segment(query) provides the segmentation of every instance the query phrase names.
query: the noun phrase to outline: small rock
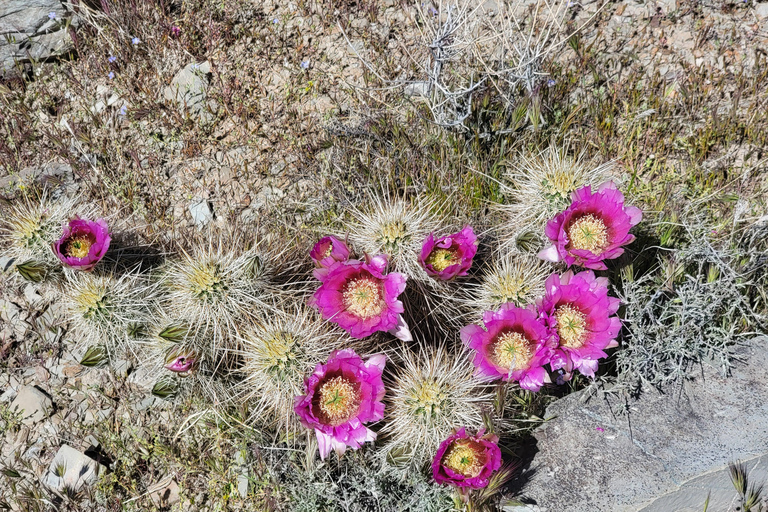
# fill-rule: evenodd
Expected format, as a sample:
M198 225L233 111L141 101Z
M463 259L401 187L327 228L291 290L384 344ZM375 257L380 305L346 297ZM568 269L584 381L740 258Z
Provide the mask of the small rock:
M150 392L154 386L157 378L152 371L140 365L136 370L131 373L126 380L126 383L132 385L140 391L146 392Z
M755 6L755 14L759 19L763 20L768 19L768 3L760 3Z
M53 403L50 397L39 389L33 386L26 386L19 389L16 397L11 404L10 409L22 412L22 423L28 425L32 425L41 421L49 416L53 408Z
M0 272L4 273L10 270L15 260L13 258L6 256L2 255L4 256L0 256Z
M12 387L8 387L3 393L0 397L0 402L4 402L3 403L12 401L16 396L17 395L17 391L13 388Z
M270 203L274 203L285 196L283 191L275 187L266 186L257 193L253 203L252 208L257 209L265 206Z
M211 221L212 221L214 217L207 200L199 198L194 198L189 207L189 210L195 224L199 228L201 228Z
M88 409L85 413L83 421L84 424L89 425L101 422L110 416L114 410L114 409L110 407L99 411L94 413L92 409Z
M115 363L114 368L114 374L118 377L124 379L128 376L130 372L133 368L133 366L131 362L127 360L120 360Z
M284 160L280 160L274 164L270 167L269 172L272 175L277 175L283 171L286 167L286 163Z
M172 80L171 84L165 88L163 94L166 100L176 102L180 108L187 108L189 112L198 116L204 121L209 121L212 117L205 107L209 107L211 102L206 102L206 93L208 85L208 80L206 75L210 72L210 65L207 61L202 63L191 63L177 73Z
M156 507L161 508L169 507L179 502L180 501L178 484L174 479L168 478L153 486L149 490L151 498Z
M11 322L16 319L20 312L20 309L17 305L10 301L2 299L4 300L0 300L0 320L7 322Z
M157 398L153 396L149 396L141 401L136 408L137 411L143 411L148 409L154 405L157 400Z
M249 485L248 470L244 453L245 451L241 450L236 453L235 461L235 465L238 469L237 482L238 494L244 498L247 496Z
M77 492L85 485L93 485L98 479L99 472L105 471L105 467L83 453L67 445L62 445L50 465L42 480L48 487L59 492L67 490Z
M425 97L429 97L430 89L430 83L425 81L418 82L414 82L407 85L404 90L404 94L409 97L418 96Z
M37 292L36 288L31 284L27 284L24 289L24 296L27 301L28 305L33 305L37 304L42 300L42 296Z

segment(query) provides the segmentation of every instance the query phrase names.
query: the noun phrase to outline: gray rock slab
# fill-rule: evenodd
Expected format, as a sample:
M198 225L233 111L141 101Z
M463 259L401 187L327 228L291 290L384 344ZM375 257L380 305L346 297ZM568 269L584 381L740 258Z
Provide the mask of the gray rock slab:
M10 406L11 409L22 413L22 423L29 425L33 425L48 417L51 413L53 408L53 403L50 397L34 386L24 386L18 390L17 394Z
M709 497L708 510L720 512L735 512L740 510L741 503L738 495L731 480L730 472L728 467L699 476L684 483L679 487L681 488L655 499L638 512L655 512L664 511L687 512L703 512L705 500ZM768 482L768 455L742 461L747 471L748 482L760 485Z
M734 488L720 483L709 485L706 475L724 471L730 461L758 459L768 455L768 381L763 377L768 360L768 338L762 337L737 350L738 361L730 376L722 377L716 369L704 365L700 374L677 389L670 389L666 395L650 389L637 398L628 400L610 393L584 402L584 392L575 393L555 402L547 410L546 416L551 419L534 432L538 451L517 482L521 495L538 505L542 512L567 510L586 511L634 512L665 496L671 501L676 492L701 491L700 496L688 505L701 510L709 488L712 492L711 502L733 499ZM662 512L679 510L658 506L645 509ZM711 506L709 510L727 510Z
M68 445L62 445L55 456L42 480L45 485L54 490L60 492L67 490L78 491L84 486L90 486L97 482L99 474L107 468L83 453Z
M205 121L210 120L212 116L207 112L206 108L211 105L206 100L206 95L208 84L207 74L211 72L210 63L206 61L202 63L192 63L186 66L177 73L173 78L169 86L164 89L163 95L166 100L177 103L180 108L186 108L191 113L198 116Z
M189 206L189 212L195 224L198 228L201 228L213 220L213 213L206 199L198 198L194 198Z
M59 0L4 0L0 4L0 34L6 34L22 32L29 33L35 33L50 21L49 12L55 12L60 18L65 12L62 5Z
M67 12L60 0L2 0L0 4L0 77L12 74L16 61L39 60L64 53L74 47L71 38L65 27ZM49 17L50 13L54 13L54 20Z
M171 478L166 478L149 489L151 499L157 508L172 506L180 501L179 491L179 487L176 481Z

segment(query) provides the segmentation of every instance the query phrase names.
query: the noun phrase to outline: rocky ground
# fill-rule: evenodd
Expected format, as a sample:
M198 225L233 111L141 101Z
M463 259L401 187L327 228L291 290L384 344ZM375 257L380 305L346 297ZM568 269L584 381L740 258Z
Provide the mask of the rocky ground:
M53 0L9 0L0 5L0 189L10 201L41 182L70 197L82 195L132 221L145 242L215 227L253 229L268 221L311 237L344 216L345 201L354 203L378 174L441 198L448 183L460 191L457 204L486 210L493 186L477 175L498 179L514 148L533 151L551 142L571 145L600 160L617 159L636 199L660 222L700 211L716 229L766 222L768 104L768 2L711 0L611 1L566 2L554 26L554 48L541 61L546 80L535 89L546 114L543 129L520 129L501 144L481 143L495 134L493 113L479 109L465 130L446 130L435 124L424 90L428 85L429 21L441 6L401 0L345 2L233 2L212 6L203 1L82 3ZM256 454L246 449L249 430L217 415L201 398L172 403L150 395L154 381L127 360L108 368L84 368L67 343L67 325L53 290L8 279L0 294L0 504L15 510L149 510L249 510L250 498L266 494ZM685 510L672 503L683 482L699 482L701 510L707 494L699 480L734 459L764 456L765 395L757 342L730 379L718 379L706 373L661 397L650 393L617 415L609 399L581 403L579 392L554 403L544 417L558 416L537 430L538 450L514 486L529 510ZM471 2L479 36L507 4ZM486 54L481 43L467 46L455 69L459 75ZM723 498L713 510L735 510L736 503ZM526 0L512 4L521 14L538 3ZM728 408L713 405L713 395L725 399Z

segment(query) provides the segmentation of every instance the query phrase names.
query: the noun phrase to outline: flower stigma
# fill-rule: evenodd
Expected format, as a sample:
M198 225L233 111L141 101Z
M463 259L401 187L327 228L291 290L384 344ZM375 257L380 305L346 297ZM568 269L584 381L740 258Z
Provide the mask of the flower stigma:
M346 310L358 317L362 319L367 319L380 315L384 309L385 303L382 297L383 293L381 282L370 275L369 277L360 277L351 280L345 284L342 290L342 302Z
M480 474L484 466L484 462L477 452L477 446L472 446L478 444L461 438L453 443L443 457L443 464L452 470L466 477L474 478Z
M458 255L458 251L452 248L436 248L431 251L425 262L437 271L441 272L450 266L460 263L461 261Z
M359 411L360 403L355 385L346 378L342 376L336 376L325 382L319 387L319 400L318 405L323 417L322 420L332 426L338 426L350 420Z
M511 331L499 334L489 348L489 356L493 363L502 368L509 370L519 370L527 368L533 355L530 342L522 333Z
M591 214L587 214L574 220L567 229L567 234L569 241L568 249L587 250L595 254L601 253L609 244L608 229L604 222L599 218Z
M555 315L557 325L556 329L562 345L570 348L577 349L582 347L586 341L587 330L586 327L586 315L570 304L566 304L556 308Z

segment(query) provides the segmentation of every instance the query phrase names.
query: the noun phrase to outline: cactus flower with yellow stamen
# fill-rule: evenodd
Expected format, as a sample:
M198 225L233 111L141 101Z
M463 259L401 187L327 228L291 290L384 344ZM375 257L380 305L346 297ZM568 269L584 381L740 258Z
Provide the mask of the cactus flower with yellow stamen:
M327 364L317 364L314 373L305 380L306 394L297 397L294 409L302 424L307 428L314 429L317 439L321 458L325 460L332 448L340 457L348 447L358 450L364 443L376 440L376 434L363 424L383 419L384 409L383 399L385 392L382 375L387 358L382 354L373 355L365 363L351 348L332 352Z
M624 251L623 246L629 244L635 239L634 235L629 234L629 230L642 220L642 211L637 207L625 205L623 195L613 182L605 182L593 193L590 186L586 186L573 192L571 206L546 224L545 235L554 243L540 252L538 257L553 262L565 261L568 266L576 265L597 270L607 270L604 260L618 258Z
M103 258L109 247L111 239L106 221L103 219L91 220L76 218L63 227L63 233L61 238L52 244L53 252L65 266L79 270L90 271Z
M498 436L491 434L485 434L485 429L480 429L475 436L468 435L463 427L454 434L441 443L432 462L433 478L439 484L445 483L462 488L478 489L487 487L494 472L501 467L501 451L497 444Z
M598 360L608 356L603 350L618 346L616 339L621 329L621 320L615 315L620 305L620 299L608 296L608 279L604 277L596 277L593 271L584 271L574 274L571 270L562 275L552 274L545 283L545 296L538 301L539 316L548 326L558 341L558 347L553 351L550 363L552 370L564 369L566 380L570 378L574 369L589 377L593 377L598 367Z
M473 259L477 251L477 238L471 226L466 226L459 232L441 237L436 240L433 233L429 234L423 244L419 260L420 264L431 277L442 280L449 280L459 276L466 276L472 264Z
M338 262L330 267L319 288L310 301L310 305L316 305L324 318L337 324L355 338L364 338L378 331L386 331L405 341L412 340L408 327L402 317L404 307L398 296L406 289L406 275L393 272L386 274L387 258L384 254L373 257L368 257L366 262L351 260L344 263Z
M474 324L466 326L460 330L461 338L465 345L476 351L473 362L476 367L475 375L487 379L502 379L506 381L518 381L521 388L537 392L543 384L547 373L544 367L549 361L551 350L551 337L548 327L539 319L533 307L523 309L508 303L502 305L497 312L486 311L483 317L484 328Z

